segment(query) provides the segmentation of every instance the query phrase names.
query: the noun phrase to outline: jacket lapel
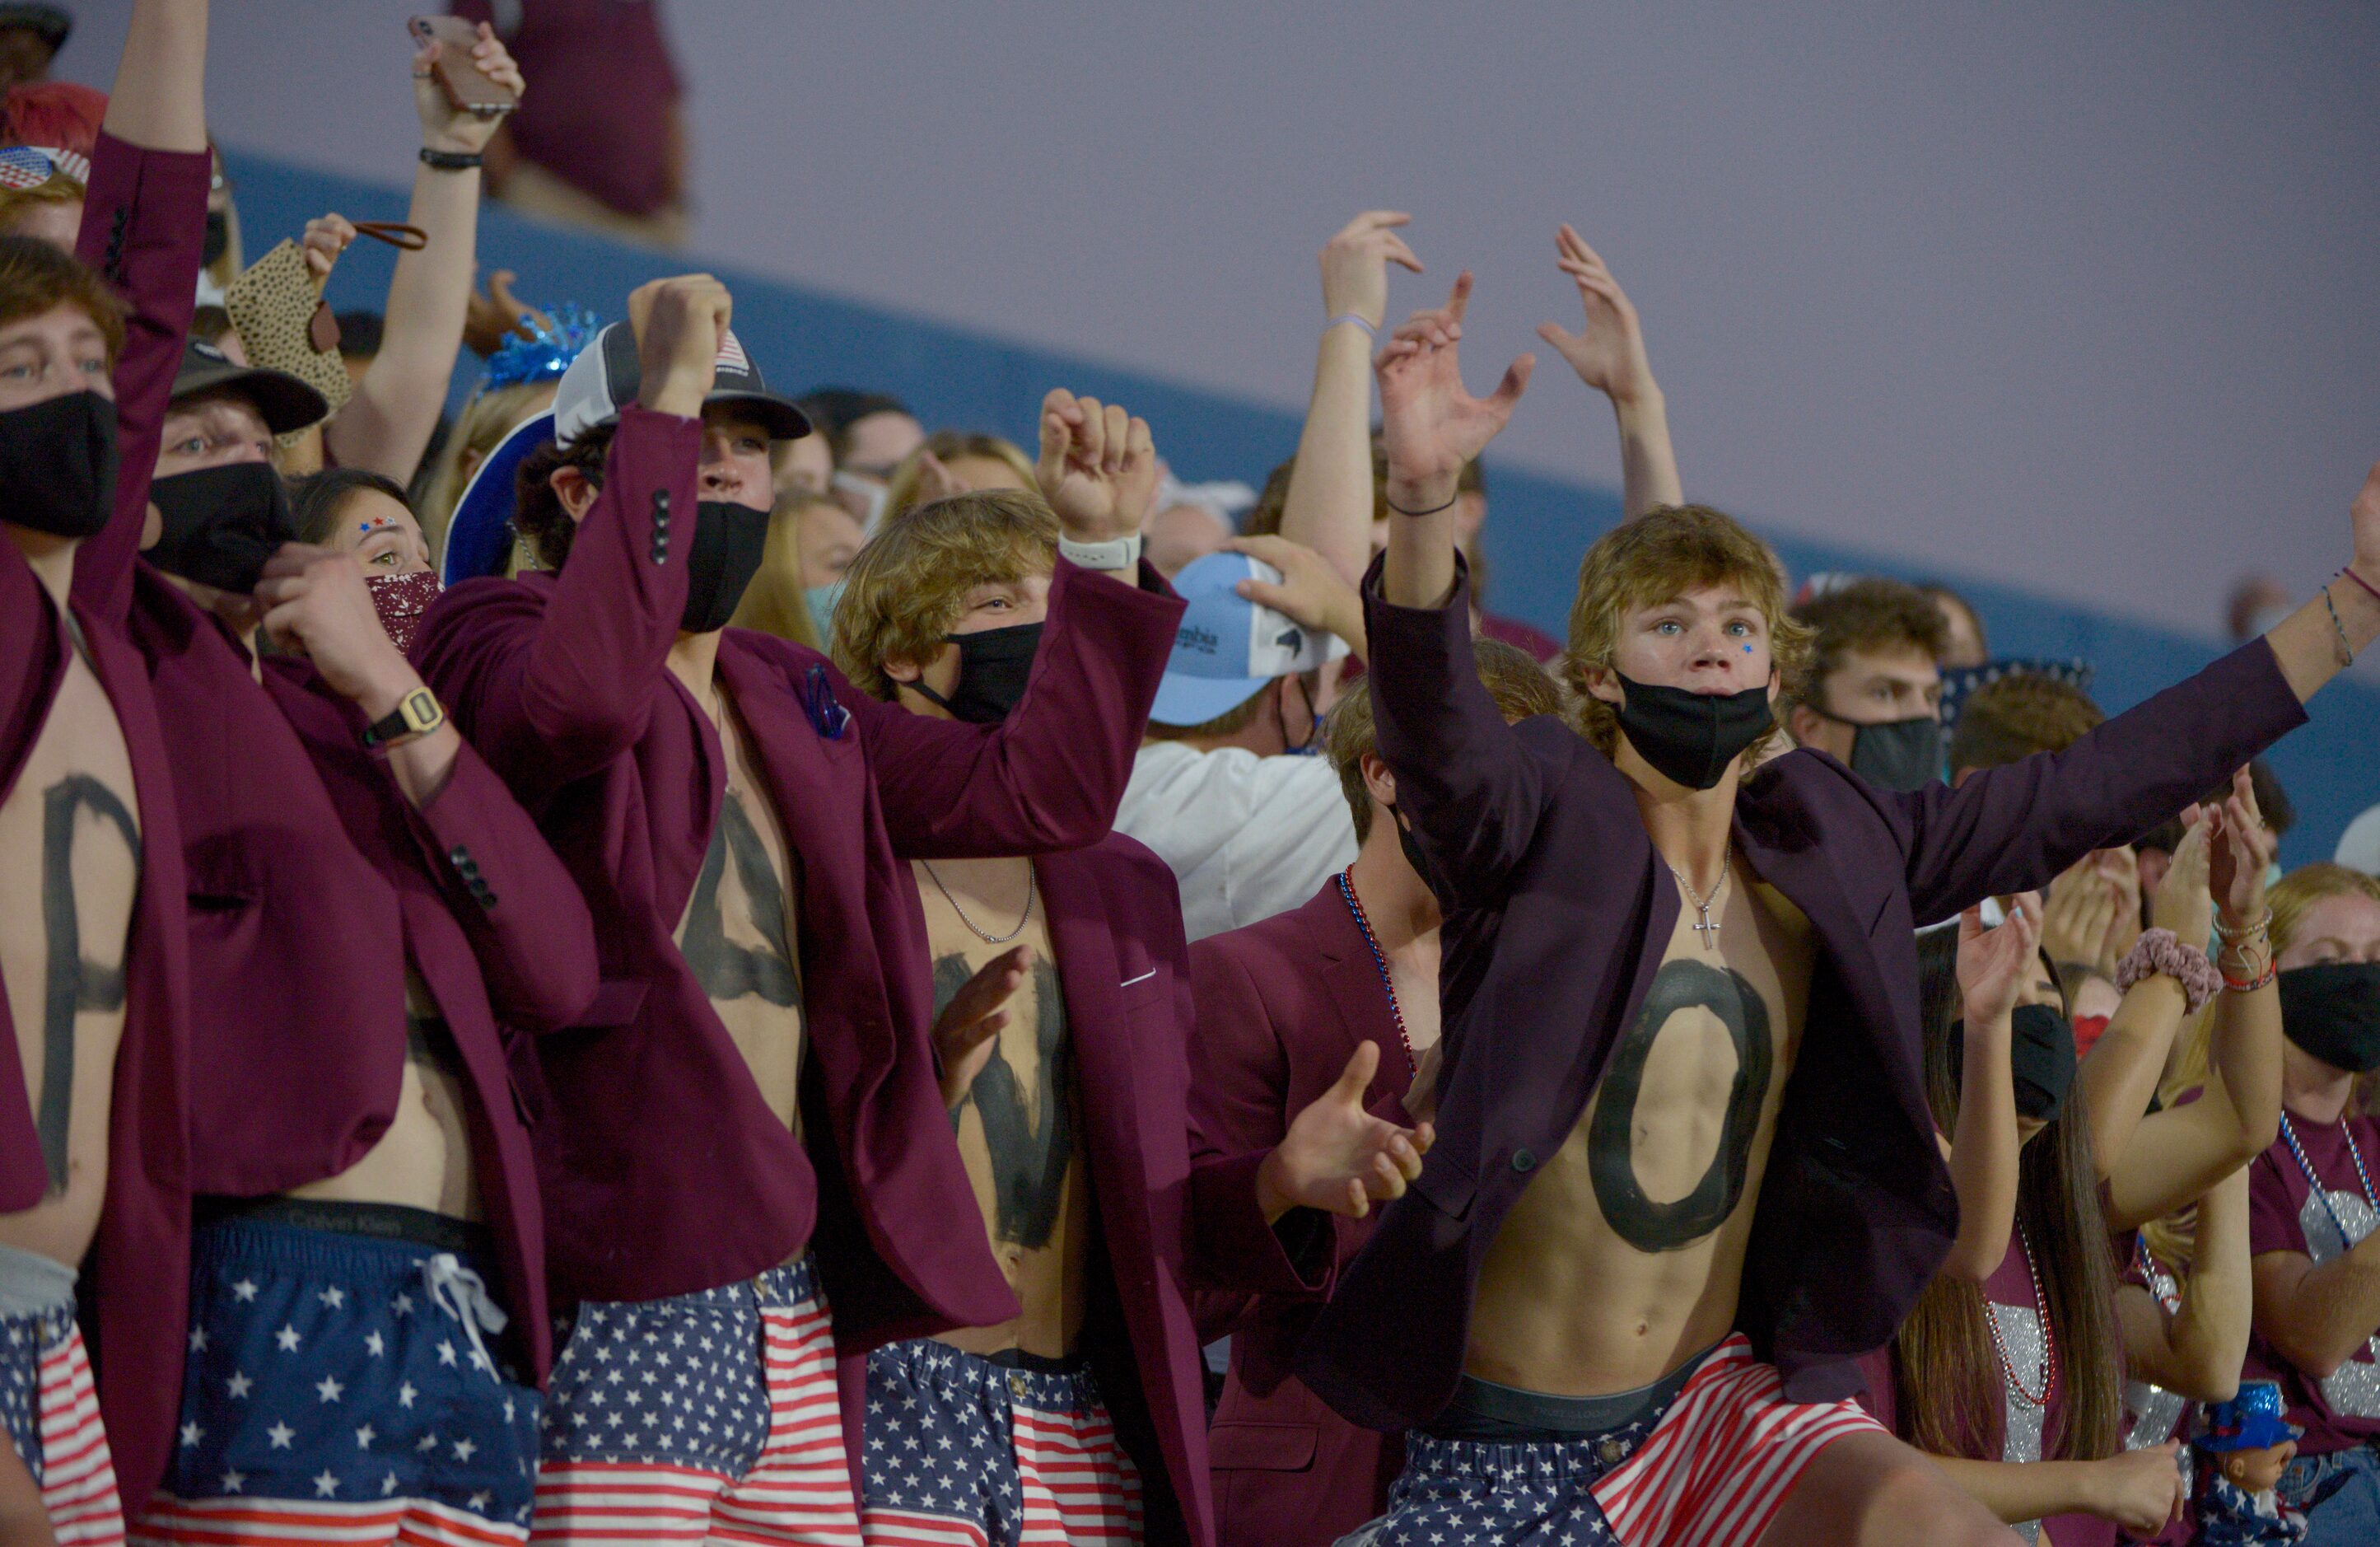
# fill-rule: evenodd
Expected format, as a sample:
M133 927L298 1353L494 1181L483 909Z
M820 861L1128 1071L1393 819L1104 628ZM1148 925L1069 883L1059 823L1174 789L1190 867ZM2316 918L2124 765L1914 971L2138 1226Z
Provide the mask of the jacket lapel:
M1090 1175L1107 1186L1093 1188L1111 1239L1126 1228L1135 1241L1146 1232L1136 1203L1144 1186L1131 1017L1120 1013L1124 980L1160 969L1152 962L1122 963L1095 867L1072 851L1041 856L1034 861L1065 1008L1075 1065L1082 1127L1097 1157Z
M1341 1035L1326 1068L1317 1071L1324 1087L1330 1083L1363 1041L1373 1041L1379 1045L1379 1066L1366 1093L1368 1106L1387 1097L1402 1100L1410 1089L1414 1073L1403 1041L1399 1036L1388 987L1372 947L1348 908L1335 877L1300 910L1306 933L1321 961L1318 976L1323 994L1331 1006Z

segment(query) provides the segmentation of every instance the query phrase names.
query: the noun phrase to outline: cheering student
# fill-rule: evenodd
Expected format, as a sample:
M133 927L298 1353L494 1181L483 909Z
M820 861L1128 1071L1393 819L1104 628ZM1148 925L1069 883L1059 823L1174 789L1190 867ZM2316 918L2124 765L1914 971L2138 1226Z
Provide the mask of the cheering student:
M1822 755L1790 751L1744 774L1742 756L1769 734L1778 675L1805 650L1766 548L1726 516L1692 506L1654 512L1599 539L1584 562L1566 664L1579 730L1540 720L1509 727L1465 669L1467 593L1450 521L1457 473L1507 421L1533 363L1524 357L1488 400L1464 393L1457 371L1463 293L1403 324L1378 359L1394 526L1367 596L1379 738L1427 877L1446 910L1445 1039L1436 1144L1409 1197L1390 1207L1300 1350L1299 1373L1344 1414L1379 1428L1415 1427L1407 1467L1373 1539L1393 1543L1462 1531L1512 1542L1591 1522L1633 1542L1985 1541L1998 1526L1851 1403L1859 1354L1885 1341L1950 1244L1956 1207L1919 1078L1913 926L2041 883L2094 847L2153 825L2304 718L2301 704L2380 628L2380 469L2354 504L2354 567L2263 640L2054 755L1905 795L1877 790ZM1706 1162L1693 1136L1719 1133Z
M0 1450L0 1523L14 1540L121 1540L123 1494L141 1497L164 1469L172 1441L170 1394L183 1350L187 1238L182 855L165 747L146 671L121 632L122 605L83 583L85 554L110 544L111 520L139 522L165 394L190 310L208 177L201 91L208 13L202 0L143 0L133 7L113 99L93 157L85 264L32 238L0 238L0 1032L24 1083L0 1120L0 1321L5 1322L9 1447ZM79 1269L103 1368L98 1396L75 1316Z
M1364 1102L1402 1123L1409 1092L1422 1110L1439 1034L1438 903L1404 855L1410 838L1395 816L1396 781L1376 750L1369 684L1359 682L1330 714L1326 747L1361 843L1355 859L1299 908L1192 944L1188 956L1197 1017L1191 1111L1201 1133L1227 1154L1262 1153L1281 1142L1298 1111L1342 1078L1348 1059L1366 1042L1381 1049ZM1334 1538L1378 1514L1403 1456L1400 1440L1347 1423L1288 1371L1298 1337L1313 1317L1311 1297L1204 1295L1198 1303L1202 1338L1231 1335L1231 1363L1208 1434L1220 1547L1296 1547ZM1485 637L1473 640L1475 664L1500 712L1510 721L1560 713L1560 692L1548 674L1522 650ZM1335 1259L1343 1265L1370 1234L1370 1218L1335 1221Z
M1198 1285L1311 1294L1327 1285L1330 1230L1313 1209L1352 1212L1400 1192L1419 1160L1416 1134L1363 1110L1360 1078L1379 1051L1349 1049L1345 1077L1318 1090L1273 1154L1192 1159L1190 978L1172 871L1133 839L1115 834L1071 853L915 859L907 885L922 909L937 1006L942 1091L990 1242L1022 1310L1007 1322L892 1344L844 1358L844 1400L858 1436L867 1540L890 1545L978 1532L990 1540L1214 1541L1200 1361L1186 1292ZM1044 630L1052 566L1062 555L1135 570L1137 535L1117 554L1087 554L1060 527L1104 520L1136 535L1156 488L1148 427L1117 407L1054 393L1044 406L1038 493L967 492L891 515L855 565L836 617L838 658L854 684L916 713L991 725L1024 713L1026 675ZM953 1447L968 1460L953 1468L929 1454Z
M898 1338L1012 1321L1019 1306L980 1233L951 1229L974 1200L934 1070L932 992L922 922L895 879L905 860L1076 849L1106 834L1180 610L1168 595L1058 560L1050 584L1048 626L1019 712L999 725L943 722L857 693L815 652L726 625L760 558L771 506L770 445L808 432L794 405L771 393L728 327L733 302L716 279L698 274L650 283L561 378L552 443L521 463L516 523L548 571L458 584L425 617L413 653L464 729L538 818L594 907L604 986L572 1030L540 1043L538 1133L556 1298L575 1311L548 1405L535 1533L540 1540L625 1542L678 1533L849 1543L859 1530L834 1383L834 1357ZM702 1391L692 1414L606 1378L683 1337ZM1068 519L1067 536L1105 554L1130 533Z

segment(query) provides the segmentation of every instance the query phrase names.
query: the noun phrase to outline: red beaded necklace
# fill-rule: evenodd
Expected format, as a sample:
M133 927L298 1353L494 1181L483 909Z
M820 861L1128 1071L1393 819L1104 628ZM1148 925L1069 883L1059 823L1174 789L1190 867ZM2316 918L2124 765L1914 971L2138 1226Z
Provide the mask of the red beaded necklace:
M1392 1020L1406 1059L1409 1074L1417 1073L1417 1062L1385 956L1353 885L1351 867L1335 877L1339 890L1369 949L1388 999Z
M2046 1408L2054 1387L2057 1364L2054 1333L2038 1272L2028 1241L2019 1227L2018 1241L2031 1282L2043 1344L2039 1375L2041 1388L2038 1395L2028 1389L2015 1370L2000 1325L1997 1309L1987 1298L1985 1307L1992 1341L2010 1386L2027 1406Z

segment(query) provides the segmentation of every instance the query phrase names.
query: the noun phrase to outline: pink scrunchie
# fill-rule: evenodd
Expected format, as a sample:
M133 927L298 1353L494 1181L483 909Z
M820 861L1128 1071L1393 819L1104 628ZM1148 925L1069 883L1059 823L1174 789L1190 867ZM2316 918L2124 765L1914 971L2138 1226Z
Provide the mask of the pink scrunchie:
M2172 931L2155 927L2144 932L2118 968L2115 982L2119 992L2127 992L2143 979L2160 974L2173 979L2185 992L2187 1014L2194 1014L2223 987L2221 975L2201 948L2181 942Z

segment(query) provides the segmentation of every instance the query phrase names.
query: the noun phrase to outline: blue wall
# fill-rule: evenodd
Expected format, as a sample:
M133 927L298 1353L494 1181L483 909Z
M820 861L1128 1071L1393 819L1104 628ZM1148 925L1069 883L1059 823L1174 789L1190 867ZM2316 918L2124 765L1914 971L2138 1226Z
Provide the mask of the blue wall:
M1183 479L1236 478L1254 481L1293 451L1299 425L1293 415L1142 374L895 314L714 264L735 290L737 331L773 384L797 392L826 382L892 391L910 401L928 424L990 428L1030 445L1040 396L1052 384L1124 402L1151 421L1160 446ZM1833 568L1899 574L1955 583L1981 610L1998 655L2086 657L2096 666L2095 697L2114 713L2204 665L2220 652L2216 643L2051 603L1964 574L1915 575L1867 554L1767 532L1797 577ZM1491 463L1494 507L1488 538L1497 608L1562 634L1579 553L1619 515L1616 493ZM2289 866L2326 858L2348 820L2377 799L2371 751L2380 745L2380 689L2340 681L2316 700L2313 723L2277 747L2271 761L2300 812L2282 856ZM540 303L577 300L612 317L637 283L698 264L526 222L492 204L482 213L481 268L518 271L517 294ZM255 155L229 154L250 260L328 209L354 218L402 219L407 198L396 189L294 168ZM337 309L381 306L395 254L380 243L359 242L335 271L328 297ZM2222 584L2250 554L2210 555L2207 585Z

